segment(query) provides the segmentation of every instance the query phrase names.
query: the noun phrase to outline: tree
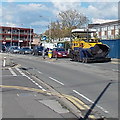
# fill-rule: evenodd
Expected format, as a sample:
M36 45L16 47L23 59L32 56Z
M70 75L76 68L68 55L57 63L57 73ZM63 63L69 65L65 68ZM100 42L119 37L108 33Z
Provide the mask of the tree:
M86 23L87 25L89 21L87 17L81 13L80 13L75 10L68 10L66 11L62 11L60 12L58 18L59 16L59 20L58 20L55 22L51 22L50 25L49 30L48 30L44 33L51 38L54 39L58 39L66 37L70 37L71 35L71 30L76 28L80 28L86 25ZM49 34L50 33L52 34Z
M81 13L80 13L75 10L66 10L68 11L63 11L59 13L59 17L61 24L62 22L63 27L72 28L70 27L77 26L75 27L79 28L87 24L89 21L87 17Z

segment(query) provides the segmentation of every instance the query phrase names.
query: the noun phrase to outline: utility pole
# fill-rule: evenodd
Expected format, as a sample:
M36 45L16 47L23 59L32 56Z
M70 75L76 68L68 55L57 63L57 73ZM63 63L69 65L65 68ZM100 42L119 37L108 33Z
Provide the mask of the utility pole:
M10 46L12 46L12 38L13 40L12 33L12 26L11 28L11 39Z
M31 25L30 27L30 41L29 46L31 50Z
M83 117L85 118L81 118L78 120L87 120L92 111L98 102L101 98L108 88L112 83L112 79L106 86L103 91L102 91L98 97L95 101L87 112L85 116Z
M19 35L18 46L20 49L20 29L18 29L19 31Z

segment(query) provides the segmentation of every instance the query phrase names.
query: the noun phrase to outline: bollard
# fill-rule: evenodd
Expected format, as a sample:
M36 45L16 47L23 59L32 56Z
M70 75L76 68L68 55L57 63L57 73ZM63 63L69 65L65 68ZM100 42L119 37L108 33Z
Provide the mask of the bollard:
M6 57L4 57L3 63L3 67L7 66L6 65Z
M48 56L51 60L52 56L52 50L49 50L48 52Z

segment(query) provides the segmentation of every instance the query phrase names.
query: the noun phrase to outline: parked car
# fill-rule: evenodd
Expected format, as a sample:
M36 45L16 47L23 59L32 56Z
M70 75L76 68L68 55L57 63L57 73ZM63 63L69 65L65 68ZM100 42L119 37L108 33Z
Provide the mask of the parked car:
M32 54L32 49L31 49L28 47L22 47L21 49L20 47L19 53L22 54Z
M52 56L55 57L60 58L64 57L68 57L68 52L63 48L54 48L52 51Z
M9 47L7 51L11 53L19 53L20 48L19 50L18 46L12 46L10 47Z
M0 46L0 52L5 52L6 50L6 46L4 45L3 44L1 48Z
M42 55L44 47L42 46L37 46L33 47L33 55Z

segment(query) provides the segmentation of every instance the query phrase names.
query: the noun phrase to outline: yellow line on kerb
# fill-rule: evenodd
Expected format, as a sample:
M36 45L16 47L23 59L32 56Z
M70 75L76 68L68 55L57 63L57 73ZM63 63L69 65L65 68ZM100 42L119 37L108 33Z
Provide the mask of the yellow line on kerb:
M63 94L65 98L69 100L70 101L81 110L87 110L91 108L88 106L83 102L77 98L73 96ZM89 115L89 118L94 119L95 119L95 116L93 115ZM81 105L82 105L82 106L81 107Z
M31 88L19 86L12 86L0 85L1 88L9 88L14 89L25 90L35 92L47 94L49 93L49 94L60 97L65 97L67 99L77 107L78 109L83 110L88 110L89 108L89 106L88 106L83 102L77 98L76 97L64 94L58 94L57 92L55 93L56 92L44 91L40 89L32 88ZM95 116L94 115L90 115L89 118L94 119L95 119Z

